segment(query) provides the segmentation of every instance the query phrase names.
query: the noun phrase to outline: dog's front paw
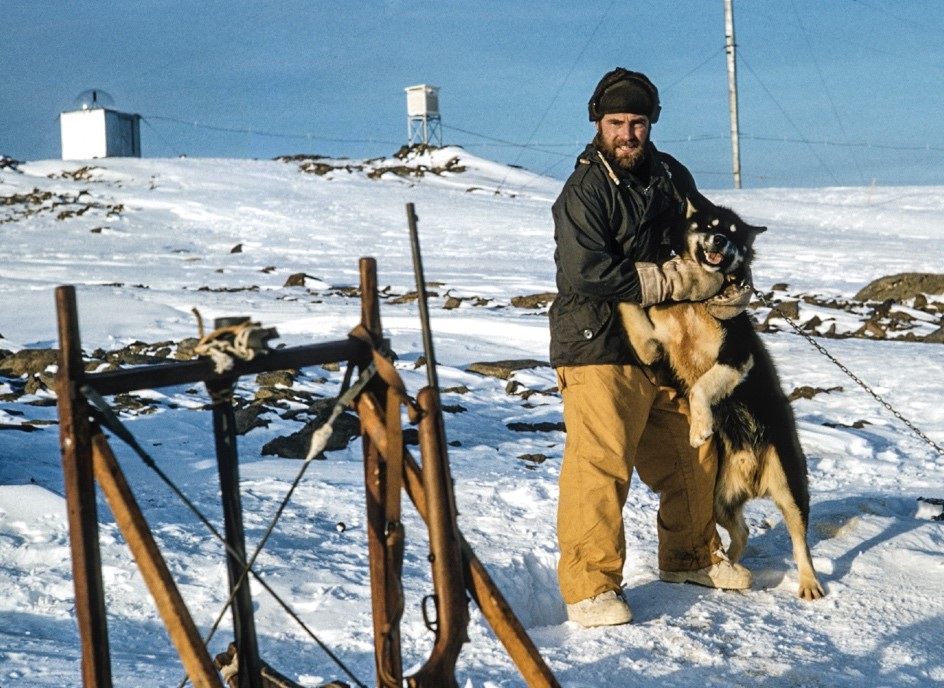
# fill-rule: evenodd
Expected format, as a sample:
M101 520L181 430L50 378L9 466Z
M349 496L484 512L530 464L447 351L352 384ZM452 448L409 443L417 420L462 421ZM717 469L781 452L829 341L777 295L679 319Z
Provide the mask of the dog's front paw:
M820 599L825 596L825 592L821 585L814 575L807 578L801 576L801 582L798 591L798 597L808 601Z
M637 356L644 365L652 365L662 357L663 353L662 348L658 341L650 339L636 349Z
M710 417L706 420L698 420L693 417L690 429L690 443L692 447L697 448L703 445L710 438L714 431L712 422Z
M704 444L710 437L714 430L714 420L710 404L702 390L696 385L689 394L690 412L690 446L697 448Z

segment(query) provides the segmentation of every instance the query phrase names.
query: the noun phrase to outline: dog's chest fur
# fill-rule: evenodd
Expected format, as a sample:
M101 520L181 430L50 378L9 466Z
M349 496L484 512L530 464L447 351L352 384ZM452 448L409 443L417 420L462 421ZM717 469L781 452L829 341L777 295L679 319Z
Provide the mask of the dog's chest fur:
M648 315L655 331L656 337L664 349L664 358L669 364L674 374L687 390L718 361L720 352L725 341L725 330L719 321L713 317L702 303L674 303L654 306L648 309Z

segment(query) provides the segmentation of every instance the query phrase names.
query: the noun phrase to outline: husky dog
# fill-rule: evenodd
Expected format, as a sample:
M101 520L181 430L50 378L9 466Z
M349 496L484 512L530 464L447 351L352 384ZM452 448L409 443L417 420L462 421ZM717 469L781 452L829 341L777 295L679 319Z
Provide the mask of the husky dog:
M691 411L690 442L695 448L707 442L714 431L719 443L719 465L714 500L715 520L729 532L731 540L728 556L735 563L743 553L749 534L743 515L743 505L751 498L770 497L781 510L791 538L800 581L798 595L806 600L818 599L825 594L816 576L807 542L809 499L806 460L799 443L792 409L782 390L774 365L746 312L725 320L714 317L704 302L672 302L646 308L623 302L619 308L630 343L643 364L666 367L688 397ZM674 240L677 259L696 261L707 270L724 272L731 288L747 288L754 238L767 228L749 225L730 209L712 205L697 208L689 202L685 220L681 222Z

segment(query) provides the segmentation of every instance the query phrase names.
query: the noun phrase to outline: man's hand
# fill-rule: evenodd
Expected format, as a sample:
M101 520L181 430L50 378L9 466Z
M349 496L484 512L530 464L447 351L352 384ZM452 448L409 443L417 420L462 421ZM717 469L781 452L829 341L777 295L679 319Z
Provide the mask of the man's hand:
M653 263L640 262L635 265L639 278L642 298L640 305L647 306L668 301L702 301L717 294L724 282L724 277L720 272L708 271L695 262L676 257L660 266Z

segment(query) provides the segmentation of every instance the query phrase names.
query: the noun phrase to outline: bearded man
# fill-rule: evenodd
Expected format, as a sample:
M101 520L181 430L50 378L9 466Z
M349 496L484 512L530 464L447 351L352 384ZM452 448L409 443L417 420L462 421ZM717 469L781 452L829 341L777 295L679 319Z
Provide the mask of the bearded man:
M689 445L688 401L651 369L640 364L628 343L616 306L622 300L646 306L661 302L721 299L722 275L705 271L691 263L670 259L669 230L685 210L686 198L702 200L689 171L673 157L657 151L649 136L660 115L658 90L644 74L619 68L603 76L587 106L596 130L594 141L583 152L553 207L557 296L550 310L550 360L556 371L567 434L559 485L558 537L561 554L557 576L569 619L585 627L628 623L633 618L622 588L626 543L622 513L628 494L633 471L661 498L657 518L659 579L674 583L686 582L726 589L750 588L751 572L726 559L713 516L713 493L717 468L717 450L713 439L696 450ZM746 301L732 306L744 310Z

